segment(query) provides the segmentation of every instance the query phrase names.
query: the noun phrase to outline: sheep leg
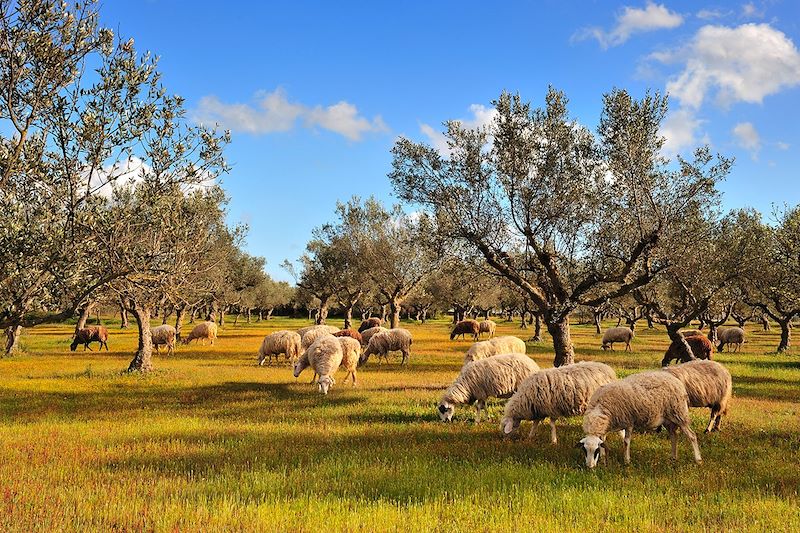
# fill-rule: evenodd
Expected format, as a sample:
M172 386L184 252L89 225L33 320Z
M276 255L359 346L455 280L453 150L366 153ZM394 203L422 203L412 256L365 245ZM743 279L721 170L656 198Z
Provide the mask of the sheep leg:
M632 351L632 349L629 342L627 342L626 345L626 350L624 351Z
M689 426L688 424L680 427L681 430L690 442L692 446L693 450L694 458L695 462L699 464L702 460L696 435Z
M534 438L537 427L539 423L539 420L532 420L532 425L527 437L527 440L532 441Z
M670 438L671 446L672 459L677 461L677 431L674 426L670 425L668 428Z
M709 422L704 432L704 433L708 433L712 431L714 429L715 421L718 420L718 416L719 410L717 409L712 408Z
M93 351L90 346L89 343L86 343L84 346L84 350L85 352L88 348L89 351Z
M630 445L632 436L633 428L629 427L625 429L625 435L623 440L624 448L624 463L629 466L630 463Z
M550 418L549 422L551 430L551 443L554 445L558 443L558 439L557 437L555 420L554 418Z
M352 378L352 386L356 388L357 384L356 371L355 370L351 372Z
M484 409L486 403L482 400L478 400L476 403L476 413L475 422L476 424L480 422L480 418L482 409Z
M717 413L714 427L711 431L719 431L720 429L721 420L722 416L721 411L720 409Z
M107 343L108 342L105 342L103 343L105 347L107 352L109 351L109 349Z

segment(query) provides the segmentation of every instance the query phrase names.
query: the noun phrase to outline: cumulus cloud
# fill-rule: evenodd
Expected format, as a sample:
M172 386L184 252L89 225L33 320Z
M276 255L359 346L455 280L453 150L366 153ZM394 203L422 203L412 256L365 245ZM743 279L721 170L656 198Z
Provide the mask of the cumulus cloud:
M204 96L193 114L195 122L209 124L217 124L230 130L257 135L292 130L301 118L304 127L325 129L341 135L352 141L359 141L364 134L371 132L382 132L388 129L381 117L377 116L370 120L359 114L357 106L344 101L328 106L316 106L312 107L289 101L283 89L279 88L271 92L262 91L256 94L253 103L223 103L215 96Z
M603 49L620 45L627 41L633 34L678 27L683 23L683 18L680 14L670 11L665 5L648 2L644 8L624 7L621 13L617 14L615 27L608 31L595 27L582 29L573 36L573 40L584 40L590 38L596 39Z
M650 58L663 62L683 62L683 70L667 82L667 91L683 105L695 109L699 108L707 97L714 94L718 103L725 106L738 102L761 103L764 97L774 94L783 89L800 85L800 54L792 40L783 33L767 24L745 24L734 28L710 25L701 28L687 47L677 51L652 53Z
M456 119L456 121L461 123L463 127L470 129L483 128L489 126L494 119L497 113L496 109L479 104L473 104L468 108L471 114L471 118L463 119ZM427 138L430 145L446 157L451 153L447 142L447 138L441 131L425 123L419 125L421 131Z
M749 122L743 122L735 125L732 132L739 146L749 151L755 159L761 147L761 141L760 136L753 124Z
M707 142L708 138L699 139L699 130L704 121L696 117L691 109L681 108L675 111L670 112L663 122L660 129L660 133L665 139L663 150L666 155L675 155L682 152L684 149L697 146L700 142Z

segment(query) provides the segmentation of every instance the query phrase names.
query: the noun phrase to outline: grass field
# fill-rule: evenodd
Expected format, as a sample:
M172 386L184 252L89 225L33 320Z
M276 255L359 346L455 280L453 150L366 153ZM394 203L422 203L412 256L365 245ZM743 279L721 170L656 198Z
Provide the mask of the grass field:
M411 365L402 369L395 363L379 367L372 361L359 372L360 387L354 389L339 382L326 398L309 385L309 370L295 380L288 365L257 367L255 353L262 337L271 330L302 327L307 321L280 319L224 329L214 347L178 347L175 357L154 356L155 371L148 375L124 374L135 346L135 331L122 332L111 325L110 353L68 352L72 325L42 326L26 332L23 354L0 360L0 531L64 530L209 531L225 530L360 531L406 530L423 531L759 530L800 531L800 363L799 354L774 355L778 337L748 324L749 340L742 353L717 356L734 375L734 402L720 434L699 435L704 464L694 465L687 441L680 440L678 463L670 461L668 434L634 434L631 467L622 466L620 440L612 436L608 466L587 472L574 443L582 436L579 417L559 427L560 444L551 446L545 426L535 441L501 438L498 427L503 404L493 401L489 409L490 420L474 425L472 408L457 409L455 424L440 424L434 410L442 390L456 375L469 342L450 342L447 323L407 324L415 339ZM602 353L593 326L573 326L578 360L596 359L611 364L621 375L658 366L668 341L663 329L637 331L633 353ZM546 342L528 348L541 366L552 366L551 346ZM701 433L708 410L694 410L694 429ZM499 334L531 335L501 321Z

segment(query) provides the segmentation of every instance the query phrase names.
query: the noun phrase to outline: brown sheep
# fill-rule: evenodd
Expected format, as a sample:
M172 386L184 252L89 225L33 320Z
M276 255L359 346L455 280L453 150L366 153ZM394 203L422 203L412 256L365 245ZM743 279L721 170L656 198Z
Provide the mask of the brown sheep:
M362 343L362 336L359 332L352 329L344 329L332 334L336 337L348 337L352 338L356 340L360 343Z
M457 323L451 332L450 336L450 340L454 339L459 335L463 338L465 334L470 334L473 338L474 341L478 341L480 329L479 323L476 320L468 319Z
M91 347L88 345L92 342L98 342L100 351L104 345L107 351L110 351L107 344L108 334L108 330L103 326L93 326L85 328L78 329L75 334L74 340L70 346L70 351L75 351L79 344L84 344L84 351L88 348L91 352Z
M382 319L376 317L372 317L362 321L358 329L358 332L361 333L366 330L374 327L378 327L382 325L383 321Z
M708 338L702 335L685 337L685 341L689 344L694 355L698 359L705 359L712 360L713 345ZM667 350L662 361L662 367L669 365L672 360L676 360L682 363L690 361L684 351L681 343L677 341L673 341Z

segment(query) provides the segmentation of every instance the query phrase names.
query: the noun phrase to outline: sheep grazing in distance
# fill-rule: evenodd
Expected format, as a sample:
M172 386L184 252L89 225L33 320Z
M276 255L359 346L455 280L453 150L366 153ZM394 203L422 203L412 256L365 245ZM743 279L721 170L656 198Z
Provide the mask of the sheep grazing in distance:
M206 340L209 340L211 345L213 345L214 341L217 337L217 326L215 322L211 321L206 321L200 323L195 326L187 337L182 340L183 344L188 345L193 339L202 340L204 346Z
M741 346L745 341L745 332L742 328L736 327L728 327L724 328L719 328L717 332L717 339L719 343L717 350L722 353L725 344L734 345L733 352L738 352Z
M168 324L164 324L159 326L158 326L151 329L151 333L152 343L156 350L156 353L160 353L160 345L166 345L167 349L167 355L171 355L174 354L174 350L176 337L176 329L172 326Z
M464 335L468 334L472 336L474 341L478 341L480 329L480 325L476 320L469 319L458 322L452 330L450 336L450 340L454 340L458 335L463 339Z
M521 383L517 391L506 404L501 427L504 434L508 435L518 428L522 420L532 420L533 424L527 439L532 439L539 422L548 417L551 429L551 443L557 444L556 423L557 418L566 418L583 414L594 392L602 386L617 379L615 371L607 365L597 362L580 362L575 364L542 370L533 374Z
M338 327L321 324L319 325L314 325L301 328L296 331L302 338L310 331L323 330L327 332L332 334L340 330Z
M624 464L630 464L630 444L634 428L638 430L652 430L664 425L670 433L673 459L677 459L677 430L682 431L692 445L695 460L698 464L702 461L696 435L690 427L689 400L686 388L680 380L667 372L659 370L634 374L624 379L612 382L601 387L593 394L585 413L583 423L584 436L576 446L584 451L586 467L594 468L602 456L605 460L605 437L610 432L624 430Z
M713 345L708 338L702 335L684 337L684 339L689 345L696 359L712 359ZM673 341L668 348L661 362L662 367L668 366L672 360L676 360L681 363L691 361L683 348L683 343L679 341Z
M339 337L348 337L352 338L356 340L361 344L363 339L361 333L355 330L351 329L341 330L333 333L334 336Z
M604 350L613 350L613 344L617 342L623 342L626 344L625 351L631 351L630 343L634 336L634 331L627 327L616 327L606 330L602 338L602 343L601 348Z
M86 328L78 329L75 333L74 339L70 346L70 351L75 351L79 344L84 344L84 352L87 348L91 351L90 343L95 342L99 342L99 351L105 346L106 350L109 351L107 343L108 337L108 330L103 326L91 326Z
M526 354L526 346L524 341L514 336L501 336L485 341L480 341L473 344L467 351L464 357L464 364L476 360L483 359L501 354L517 353Z
M707 407L711 409L710 420L705 430L706 433L719 430L722 416L727 415L729 402L732 395L732 378L730 372L722 365L716 361L695 360L671 367L664 368L663 371L667 372L679 379L684 385L688 394L690 407Z
M375 326L377 327L370 328L366 330L361 333L362 338L361 342L362 346L367 346L371 337L380 332L386 332L390 330L380 326Z
M274 355L276 363L280 354L284 354L286 360L296 361L299 356L301 349L301 338L299 334L295 332L287 330L279 330L264 337L261 345L258 351L258 363L260 366L264 364L265 360L271 364Z
M346 383L348 377L352 377L352 386L357 386L356 376L361 350L361 344L357 339L347 336L338 337L341 347L343 356L342 359L341 366L346 370L347 374L343 382Z
M679 332L685 337L696 336L705 336L703 332L699 330L695 329L690 329L686 330L683 330Z
M383 320L376 317L372 317L362 321L358 329L358 333L362 333L368 329L382 326Z
M402 328L394 328L383 332L379 332L371 336L366 349L361 356L359 362L359 367L367 362L370 355L377 354L380 365L381 358L385 358L388 364L388 353L394 351L400 351L402 355L401 365L406 364L410 358L410 351L413 340L410 331Z
M300 357L295 365L294 372L296 378L306 367L311 366L314 370L315 376L319 376L317 382L321 393L326 395L335 382L334 374L342 363L343 355L341 339L329 334L319 338L309 346L305 353Z
M495 322L487 319L479 323L479 336L484 333L487 333L490 339L494 337L497 326Z
M526 378L539 370L538 364L526 355L518 354L501 354L493 357L472 362L465 364L456 380L445 391L437 408L441 420L447 422L452 421L455 405L475 403L476 409L475 423L479 422L481 413L485 406L486 400L491 397L505 398L511 396Z

